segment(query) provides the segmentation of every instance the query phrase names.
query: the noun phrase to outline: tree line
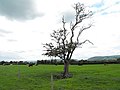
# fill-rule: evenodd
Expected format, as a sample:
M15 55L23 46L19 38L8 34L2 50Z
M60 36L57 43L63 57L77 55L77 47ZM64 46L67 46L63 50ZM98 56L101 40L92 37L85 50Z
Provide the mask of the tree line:
M0 61L0 65L30 65L28 64L38 65L42 64L47 65L64 65L64 61L62 60L53 59L49 60L38 60L33 62L25 61ZM94 61L82 60L71 59L70 61L70 65L81 65L94 64L120 64L120 58L119 58L115 60L103 60L99 61L101 60L97 61L98 60Z

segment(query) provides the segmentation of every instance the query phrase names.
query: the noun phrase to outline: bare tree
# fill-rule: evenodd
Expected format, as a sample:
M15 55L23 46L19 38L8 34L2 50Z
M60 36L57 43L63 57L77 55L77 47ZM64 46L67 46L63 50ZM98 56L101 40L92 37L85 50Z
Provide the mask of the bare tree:
M84 26L80 27L80 26L83 21L84 20L89 18L94 14L90 11L85 9L87 8L83 5L85 4L77 3L76 3L74 7L73 7L75 11L75 19L74 21L70 23L70 27L68 30L66 27L66 23L64 17L62 19L62 29L54 30L52 34L51 35L52 41L54 42L44 44L44 48L46 48L44 55L58 57L64 61L64 67L63 78L65 78L69 76L69 61L70 61L74 51L75 51L76 48L87 42L92 43L90 44L94 44L89 40L87 39L81 42L80 43L79 37L81 36L82 32L90 28L92 26L91 22L90 24L87 25L89 26ZM79 28L79 31L76 36L75 33L76 28L78 30Z

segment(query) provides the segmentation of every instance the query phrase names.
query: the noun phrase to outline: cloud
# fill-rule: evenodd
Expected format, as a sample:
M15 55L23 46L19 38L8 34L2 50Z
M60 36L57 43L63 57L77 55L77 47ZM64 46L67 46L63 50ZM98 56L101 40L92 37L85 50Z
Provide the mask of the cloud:
M118 51L118 53L120 49L120 45L117 45L111 48L115 51Z
M103 0L100 2L98 2L92 5L91 7L100 8L104 6L104 1Z
M47 58L45 56L41 56L43 52L44 48L42 46L43 43L45 43L50 40L49 35L52 31L52 30L57 29L62 26L61 25L61 20L63 16L64 16L68 26L66 26L66 28L68 27L69 29L69 22L73 21L75 16L74 11L72 7L76 1L79 2L78 0L62 1L58 1L54 0L50 1L45 0L45 1L40 0L36 0L39 1L35 3L39 4L34 7L32 0L0 0L0 16L1 14L0 19L1 23L0 28L0 40L1 44L0 46L0 50L5 51L2 53L1 51L0 55L3 59L7 58L11 59L12 58L19 57L19 56L26 59L25 60L33 59L35 60L39 59L43 59ZM113 0L111 1L107 0L103 0L89 1L83 0L81 1L86 2L85 6L87 5L89 10L94 11L96 12L95 16L93 17L94 21L95 22L93 27L89 30L84 32L81 37L80 40L88 39L94 43L94 45L88 44L83 45L83 48L81 48L75 51L74 57L79 59L81 58L85 58L96 55L106 55L115 54L119 52L119 42L118 37L120 33L119 28L120 18L119 20L120 13L116 13L119 12L120 2L117 0ZM39 13L38 14L36 10L35 12L35 7L37 8L39 12L41 12L42 11L46 15L41 18L36 18L37 17L39 17ZM29 21L25 22L20 22L15 20L29 20ZM89 9L89 6L94 6L91 8ZM44 14L40 13L40 16L40 17ZM14 20L8 20L8 18L12 19ZM31 20L28 19L34 19L33 18L37 19ZM7 51L12 50L9 52ZM20 3L23 2L22 4ZM113 13L115 14L110 14Z
M9 42L16 42L18 40L12 39L8 39Z
M0 37L4 37L4 35L2 34L0 34Z
M32 0L0 0L0 15L4 16L10 19L20 20L24 20L33 19L37 17L43 16L43 13L37 13L39 12L35 11L35 7Z
M0 33L6 33L4 34L12 33L12 32L1 29L0 28Z
M22 51L24 50L20 51L15 51L15 53L25 53L27 51Z
M102 15L106 15L114 13L119 13L120 11L119 9L120 5L120 1L117 0L115 1L108 2L104 0L102 0L101 3L96 3L89 7L94 8L94 14L100 13Z
M113 11L109 12L105 12L101 13L101 15L105 15L117 13L120 13L120 11Z
M11 32L6 30L0 29L0 37L4 37L6 34L13 33Z
M19 55L13 52L7 51L9 52L6 52L0 51L0 61L5 60L13 60L22 59Z
M67 22L70 22L74 20L75 19L75 15L74 12L66 11L67 12L63 12L62 14L65 18L66 23Z

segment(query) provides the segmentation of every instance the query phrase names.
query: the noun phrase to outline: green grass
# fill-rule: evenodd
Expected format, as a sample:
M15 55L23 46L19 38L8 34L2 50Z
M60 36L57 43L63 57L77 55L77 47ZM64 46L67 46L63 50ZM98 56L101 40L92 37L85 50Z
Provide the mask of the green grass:
M58 80L54 80L53 82L53 86L54 90L120 90L120 65L118 64L110 64L105 66L101 64L102 65L86 65L80 66L74 65L70 65L70 71L73 75L73 78L64 79ZM63 71L63 66L61 65L56 66L54 65L41 65L30 67L23 65L19 66L15 65L11 65L7 66L0 66L0 90L51 90L51 72L52 74L57 73L59 73Z

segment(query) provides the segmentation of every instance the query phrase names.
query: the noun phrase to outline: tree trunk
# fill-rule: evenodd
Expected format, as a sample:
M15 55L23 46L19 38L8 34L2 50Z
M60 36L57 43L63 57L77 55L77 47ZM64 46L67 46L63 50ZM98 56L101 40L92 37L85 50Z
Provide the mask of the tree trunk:
M65 78L69 77L69 62L70 61L66 60L64 62L64 67L63 78Z

